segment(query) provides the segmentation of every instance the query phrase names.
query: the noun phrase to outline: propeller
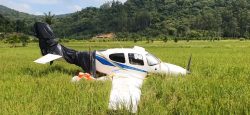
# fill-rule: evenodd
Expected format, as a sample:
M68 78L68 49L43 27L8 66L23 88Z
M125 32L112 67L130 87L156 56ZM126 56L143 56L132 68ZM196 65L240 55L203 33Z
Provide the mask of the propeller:
M189 58L189 59L187 67L188 74L192 73L191 72L191 65L192 57L192 53Z

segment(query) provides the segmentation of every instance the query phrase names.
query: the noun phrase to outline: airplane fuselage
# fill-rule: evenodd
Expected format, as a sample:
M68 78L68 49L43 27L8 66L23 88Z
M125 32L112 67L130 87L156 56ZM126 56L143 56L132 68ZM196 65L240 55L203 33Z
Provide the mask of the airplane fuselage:
M103 51L97 51L96 54L96 70L101 73L107 74L108 75L113 73L114 71L122 69L138 75L138 74L143 76L148 74L149 73L171 74L178 75L178 74L185 75L189 72L188 71L182 67L167 63L162 62L162 61L153 55L147 52L144 48L136 46L133 48L118 48L110 49Z

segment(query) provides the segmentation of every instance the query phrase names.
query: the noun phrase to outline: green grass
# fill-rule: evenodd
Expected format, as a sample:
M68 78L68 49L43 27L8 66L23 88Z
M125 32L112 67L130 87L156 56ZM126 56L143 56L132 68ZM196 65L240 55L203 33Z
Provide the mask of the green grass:
M97 49L103 49L117 47L131 47L135 45L142 46L152 53L159 57L163 61L179 65L185 67L189 56L193 54L192 67L192 74L185 77L179 77L155 75L151 75L144 81L138 114L205 114L250 114L250 41L218 41L214 42L200 41L192 41L190 42L180 42L176 43L170 42L166 43L158 42L151 44L147 44L144 42L139 42L135 44L132 42L94 42L90 43L84 42L79 42L65 43L66 46L79 50L87 50L90 46L92 50ZM75 84L70 82L72 76L79 68L61 61L56 61L53 66L45 65L41 65L33 63L34 60L40 57L40 51L37 43L30 44L26 47L9 48L6 44L0 43L0 115L11 114L67 114L131 114L125 111L115 112L107 110L111 86L111 82L91 82L82 80L81 82Z

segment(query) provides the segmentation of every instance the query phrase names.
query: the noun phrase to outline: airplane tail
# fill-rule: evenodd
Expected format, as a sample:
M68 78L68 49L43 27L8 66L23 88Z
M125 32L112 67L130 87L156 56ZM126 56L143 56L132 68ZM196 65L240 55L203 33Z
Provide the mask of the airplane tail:
M59 43L55 40L55 36L52 30L49 25L44 23L38 22L37 21L34 25L35 36L39 39L39 46L41 50L41 52L43 56L49 54L49 53L54 54L60 55L61 53L59 49L60 45L57 44Z
M62 56L68 63L77 65L78 66L82 68L86 72L92 74L94 77L95 75L95 51L91 52L90 51L86 52L81 52L71 49L68 48L58 43L58 41L56 41L55 36L52 30L48 24L40 22L36 22L34 25L34 29L35 35L39 40L39 45L42 55L44 56L48 54L52 54Z

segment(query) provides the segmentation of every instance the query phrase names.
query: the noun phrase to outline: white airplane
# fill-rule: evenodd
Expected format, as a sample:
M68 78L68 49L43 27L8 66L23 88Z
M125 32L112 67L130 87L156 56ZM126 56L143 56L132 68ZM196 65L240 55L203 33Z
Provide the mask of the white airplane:
M66 59L65 60L70 63L82 67L85 71L98 80L99 76L95 73L103 74L107 76L112 76L112 86L109 103L109 109L116 110L122 109L126 109L133 113L137 113L137 107L139 103L141 92L141 87L145 78L149 73L153 73L175 75L185 75L190 73L191 56L188 63L187 70L179 66L168 63L163 62L158 58L148 52L144 48L137 46L132 47L134 48L116 48L98 51L80 52L67 48L57 43L54 39L54 35L52 31L48 25L43 23L37 22L34 26L36 35L39 39L39 45L44 56L33 62L45 64L60 58Z

